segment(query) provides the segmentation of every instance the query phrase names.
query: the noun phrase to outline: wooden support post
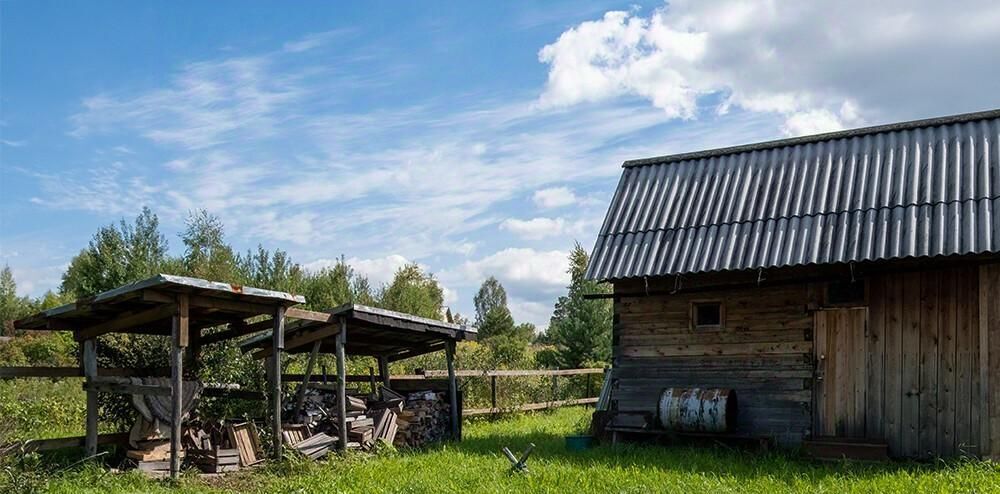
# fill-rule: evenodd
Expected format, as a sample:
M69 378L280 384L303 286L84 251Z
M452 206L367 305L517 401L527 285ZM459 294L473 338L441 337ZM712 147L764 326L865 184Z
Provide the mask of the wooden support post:
M282 456L282 439L281 416L282 407L281 388L281 358L284 346L285 307L280 306L275 309L273 318L272 343L273 352L271 356L272 364L271 396L272 400L272 428L273 452L274 458L280 460Z
M299 386L296 399L296 403L293 415L296 419L301 412L304 403L305 395L308 386L311 381L313 367L314 367L321 345L321 341L314 342L314 344L309 357L302 382Z
M558 390L557 375L553 374L552 377L552 382L551 386L552 390L552 396L551 400L554 402L558 400Z
M378 356L378 363L379 373L381 377L383 386L391 388L390 382L389 362L387 356Z
M457 397L457 383L454 365L455 342L449 339L445 346L448 375L449 396L452 439L459 440L459 430L461 417L459 415Z
M186 352L185 368L190 375L197 377L201 367L200 362L201 358L202 336L202 332L201 328L189 328L189 345Z
M491 407L493 410L497 410L497 376L493 375L491 378Z
M86 432L85 447L87 457L96 455L98 442L98 395L96 391L88 390L86 393ZM82 365L87 384L91 384L97 376L97 362L96 339L88 339L83 342Z
M337 407L339 422L338 426L339 444L340 451L346 451L348 442L346 416L347 412L346 401L346 368L345 355L346 333L347 326L346 319L341 318L340 325L340 331L337 335L336 340L337 385Z
M189 302L187 294L179 294L177 298L176 309L172 319L171 389L171 413L170 436L171 441L170 460L170 477L176 480L180 472L180 457L182 426L183 400L183 358L185 349L189 342L188 332L189 328Z
M591 374L587 374L586 377L585 396L583 397L591 397L592 395L592 383Z
M321 368L322 370L322 383L324 384L328 384L328 373L326 364L323 364Z
M376 386L375 376L375 372L373 367L369 366L368 371L369 369L369 381L371 392L371 393L375 393L377 391Z

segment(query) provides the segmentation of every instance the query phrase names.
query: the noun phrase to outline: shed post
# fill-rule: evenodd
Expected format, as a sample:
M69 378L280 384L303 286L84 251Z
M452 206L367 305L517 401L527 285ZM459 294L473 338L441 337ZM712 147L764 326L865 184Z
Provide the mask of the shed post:
M347 437L346 412L346 373L345 350L347 322L345 318L340 317L340 330L337 335L336 340L337 385L337 390L339 425L338 423L339 445L341 451L346 451L348 439Z
M87 457L96 455L97 451L98 435L98 399L97 392L88 386L86 394L86 430L85 447ZM92 383L97 374L96 338L84 340L83 345L82 363L83 371L88 385Z
M452 438L457 440L459 437L460 418L458 414L457 389L457 385L454 365L455 341L449 339L446 343L446 354L448 377L450 411Z
M298 417L304 404L305 394L312 377L312 372L321 346L322 340L320 340L315 342L311 351L305 370L302 382L299 387L297 394L295 407L293 417Z
M387 356L378 356L378 364L379 374L381 377L382 383L384 387L390 387L390 381L389 364Z
M171 441L170 458L170 478L176 479L180 471L180 458L183 406L183 358L185 349L188 345L188 339L189 321L188 316L189 302L187 294L179 294L172 321L171 387L171 413L170 436Z
M272 344L273 350L271 367L272 377L271 381L272 409L272 430L273 450L275 459L280 459L282 455L282 438L281 415L282 404L281 393L281 356L284 346L284 336L285 306L280 306L275 309L272 337Z

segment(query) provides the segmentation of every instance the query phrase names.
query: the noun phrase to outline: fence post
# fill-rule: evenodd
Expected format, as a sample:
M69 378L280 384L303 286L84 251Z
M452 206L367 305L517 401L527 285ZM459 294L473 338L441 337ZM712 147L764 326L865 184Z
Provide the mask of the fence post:
M491 379L491 406L495 414L497 407L497 376L492 374Z
M553 402L557 401L558 397L557 380L557 375L553 374L552 377L552 396L551 401Z

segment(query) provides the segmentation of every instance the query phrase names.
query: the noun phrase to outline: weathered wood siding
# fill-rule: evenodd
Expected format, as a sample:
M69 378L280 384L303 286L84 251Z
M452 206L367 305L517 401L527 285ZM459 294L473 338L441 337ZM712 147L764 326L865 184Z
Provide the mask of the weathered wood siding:
M753 288L619 298L615 303L614 398L619 410L655 412L659 394L665 387L718 387L735 389L739 402L738 429L742 432L774 436L782 444L797 444L809 430L811 422L812 332L812 315L807 309L808 286L802 284L763 289ZM689 317L691 301L718 300L725 304L724 330L719 331L692 330ZM641 286L618 283L615 291L622 293L642 292Z
M949 456L963 454L1000 456L1000 263L868 275L867 324L864 333L863 355L850 355L864 379L854 381L861 391L851 405L867 439L887 441L892 456L911 457ZM822 434L813 421L815 310L821 308L822 282L662 294L664 281L651 286L661 293L629 297L648 288L641 282L616 283L613 399L619 410L655 412L658 395L666 387L719 387L735 389L739 400L738 426L741 432L774 436L780 443L793 446L812 433ZM724 330L701 331L691 329L690 302L718 300L725 304Z
M866 437L886 440L891 455L910 457L950 456L958 454L979 454L981 450L980 411L984 405L980 388L979 291L979 266L974 266L879 275L869 278L869 309L867 339L868 355Z

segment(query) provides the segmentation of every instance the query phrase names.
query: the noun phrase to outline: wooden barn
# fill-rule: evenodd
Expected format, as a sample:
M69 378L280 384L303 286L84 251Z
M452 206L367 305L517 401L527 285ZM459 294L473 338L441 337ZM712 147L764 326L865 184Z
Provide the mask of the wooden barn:
M592 254L587 277L613 284L614 314L611 413L643 412L654 416L664 388L722 388L736 391L736 429L739 434L767 437L784 446L814 445L825 441L874 445L896 457L924 458L955 455L1000 456L1000 109L735 147L624 162L623 172Z

